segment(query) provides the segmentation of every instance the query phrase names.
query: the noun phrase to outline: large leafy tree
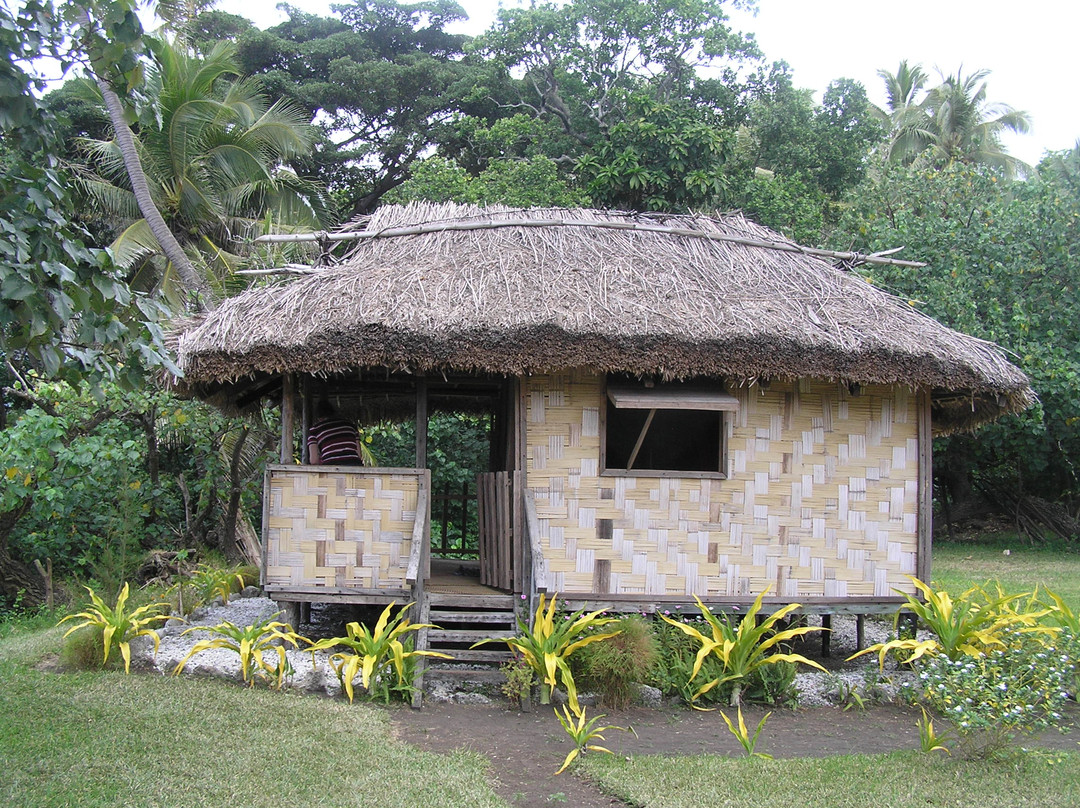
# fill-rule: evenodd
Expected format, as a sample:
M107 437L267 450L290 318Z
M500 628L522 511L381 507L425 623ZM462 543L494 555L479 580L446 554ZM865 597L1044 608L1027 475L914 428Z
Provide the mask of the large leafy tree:
M842 196L864 179L871 151L885 134L862 85L847 78L830 83L820 104L815 104L810 90L796 89L785 65L779 64L768 74L751 105L748 122L741 130L735 166L741 173L739 205L752 217L802 243L818 243L837 217Z
M943 491L963 500L972 486L991 492L995 500L1008 503L1019 493L1076 504L1080 491L1074 460L1080 452L1080 273L1075 246L1080 240L1080 160L1074 152L1050 158L1029 181L1011 181L985 169L957 163L940 170L886 165L876 182L865 184L851 199L851 206L836 237L837 244L869 252L901 245L929 265L921 269L881 266L868 271L872 281L898 293L944 323L1003 345L1031 378L1041 405L982 429L976 435L951 437L941 449L936 467Z
M69 44L51 3L29 0L16 15L0 5L0 44L5 58L0 60L0 231L0 341L0 428L5 434L0 443L10 445L8 430L30 403L50 405L35 392L41 378L51 377L77 386L90 381L89 389L98 389L110 379L130 387L140 380L144 367L165 363L157 321L161 311L150 299L131 291L105 251L88 249L86 235L73 220L68 192L70 181L57 158L61 148L55 119L39 95L41 87L27 67L32 59L45 54L64 58ZM12 528L30 510L35 474L6 465L0 472L0 590L9 594L21 589L33 592L42 588L37 575L9 552L8 537ZM39 457L60 451L95 418L82 410L79 418L34 447Z
M319 188L284 166L285 161L308 152L315 133L304 112L286 102L270 103L255 80L239 78L232 45L218 44L205 57L192 54L181 45L159 42L154 49L156 59L148 74L144 92L151 103L134 140L151 198L166 224L217 297L222 295L241 259L236 246L266 225L318 227L328 219ZM112 245L117 261L125 267L140 267L141 286L163 286L175 301L178 290L171 261L166 261L161 246L137 203L118 138L82 140L87 162L81 184L97 214L120 224L121 230Z
M576 176L596 204L637 209L704 207L722 204L728 199L728 178L724 171L733 151L734 127L745 118L745 87L737 81L734 68L758 55L752 40L731 30L721 0L699 0L673 5L663 0L576 0L562 5L549 3L501 11L496 25L475 43L475 50L500 67L490 84L477 90L495 106L490 116L528 116L543 133L545 154ZM467 166L497 157L529 157L521 154L483 151L491 142L462 139L448 142L448 151ZM719 78L704 78L700 72L705 66L719 70Z
M329 185L345 218L372 209L382 195L407 179L412 165L435 144L438 132L454 113L463 109L483 67L464 57L465 36L447 33L446 26L465 17L461 7L450 0L424 0L414 3L399 3L394 0L356 0L335 6L336 18L319 17L288 7L289 20L266 31L247 30L239 39L239 60L245 75L260 75L269 94L291 100L319 122L323 135L311 160L295 162L299 170L316 174Z

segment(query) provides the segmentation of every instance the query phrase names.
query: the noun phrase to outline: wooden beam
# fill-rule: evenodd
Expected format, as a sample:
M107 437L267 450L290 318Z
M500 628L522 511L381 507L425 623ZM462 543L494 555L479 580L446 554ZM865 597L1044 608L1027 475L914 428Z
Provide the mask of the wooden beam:
M651 388L608 386L607 391L608 397L617 409L674 409L737 412L739 408L739 399L724 392L703 389L667 388L660 386Z
M643 444L648 431L654 419L657 410L652 408L649 412L645 422L630 455L626 466L627 470L632 470L640 450Z
M293 460L294 444L295 394L295 378L293 374L289 373L282 376L281 431L280 463L285 464L292 464Z
M926 263L884 257L890 250L869 254L835 251L805 247L786 241L769 241L689 228L682 228L638 222L582 219L542 218L521 219L494 221L445 221L373 230L361 230L333 233L267 234L254 239L256 243L293 243L327 241L350 241L420 235L440 232L492 230L511 227L530 228L576 227L658 233L729 243L835 259L851 263L875 263L920 268ZM284 270L296 272L298 265L290 265Z

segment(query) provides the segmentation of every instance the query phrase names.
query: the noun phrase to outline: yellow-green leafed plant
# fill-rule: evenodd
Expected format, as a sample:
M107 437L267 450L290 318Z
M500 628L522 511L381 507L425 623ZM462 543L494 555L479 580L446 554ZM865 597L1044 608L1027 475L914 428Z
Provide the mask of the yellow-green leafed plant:
M130 673L130 641L139 636L149 636L153 638L155 655L159 646L159 639L152 627L153 623L169 619L169 615L161 613L169 608L168 603L155 603L143 605L129 612L127 608L129 585L125 583L113 607L109 607L90 587L86 587L92 603L84 611L64 617L60 622L77 619L84 620L64 633L65 638L74 632L87 627L96 627L102 630L104 649L103 662L107 662L113 647L118 649L124 661L125 673Z
M618 632L585 633L615 620L601 617L605 610L598 610L588 614L582 609L564 618L556 617L557 599L554 595L548 605L542 593L531 626L525 624L523 620L518 620L519 634L514 637L497 640L483 640L472 647L493 641L504 642L524 658L541 679L541 703L548 704L552 692L559 682L565 687L571 708L576 714L579 710L576 687L567 659L574 651L587 645L617 635Z
M917 723L920 736L920 745L921 751L928 754L932 752L939 751L951 755L951 751L945 744L949 736L948 732L939 735L935 730L933 721L929 716L925 707L921 707L922 717Z
M737 717L738 725L734 725L725 713L720 711L730 733L737 739L749 756L767 759L772 759L772 755L756 751L756 747L760 735L767 720L772 715L771 711L766 713L758 723L753 734L750 736L739 706Z
M1039 597L1038 587L1032 598L1032 606L1043 606L1046 610L1043 614L1048 615L1051 621L1058 627L1069 630L1075 636L1080 637L1080 616L1057 594L1044 586L1042 590L1049 603Z
M784 662L800 663L824 670L819 664L795 653L784 653L777 649L782 643L822 628L805 626L777 631L776 627L788 614L800 608L800 604L789 604L758 621L764 595L769 591L767 587L757 597L736 628L726 618L717 616L695 595L696 601L703 617L710 627L712 636L707 636L692 626L663 615L664 620L676 627L701 644L689 681L693 683L706 659L711 656L720 662L722 674L700 687L691 697L696 701L702 694L728 682L734 683L729 705L738 707L741 703L742 684L748 676L762 666Z
M274 681L276 687L280 689L286 676L293 672L286 655L285 643L297 648L300 641L310 642L293 631L290 625L274 620L278 613L262 621L241 628L226 620L214 626L196 626L185 631L184 635L197 631L207 631L217 636L197 642L172 672L178 676L193 656L211 649L225 649L239 654L243 681L253 688L258 677ZM268 663L264 652L271 652L273 661Z
M597 722L606 716L600 714L587 721L584 708L573 710L569 707L563 705L561 714L557 707L554 712L566 732L575 741L575 748L569 752L560 768L555 774L561 774L575 758L589 750L612 754L611 750L593 743L592 740L605 740L603 733L609 730L617 730L634 732L633 727L620 727L612 725L597 727Z
M396 674L398 687L407 687L412 683L407 681L406 661L421 656L452 659L449 655L432 651L407 649L402 641L404 636L421 628L437 628L430 624L412 624L405 615L412 604L404 605L391 619L391 612L394 605L392 601L383 611L373 630L358 622L349 623L346 628L347 636L320 640L310 646L309 651L326 650L342 644L351 650L334 653L330 658L330 662L337 674L350 702L354 699L354 680L359 674L362 689L372 696L377 683L384 683L391 670Z
M898 625L902 613L910 610L935 636L924 640L913 638L900 638L873 645L851 656L849 660L877 651L880 665L883 669L886 656L893 651L910 654L900 662L908 664L922 657L943 654L954 660L967 656L979 656L993 647L1006 647L1000 636L1006 629L1040 632L1048 631L1036 621L1048 611L1017 612L1014 605L1028 594L1006 595L999 591L994 597L978 586L968 589L954 600L946 590L934 591L919 579L908 576L925 600L896 589L908 601L897 613L894 624Z
M191 584L202 603L212 600L216 597L221 597L223 604L228 604L230 595L234 592L234 582L242 590L244 586L244 580L238 569L222 569L201 563L191 576Z

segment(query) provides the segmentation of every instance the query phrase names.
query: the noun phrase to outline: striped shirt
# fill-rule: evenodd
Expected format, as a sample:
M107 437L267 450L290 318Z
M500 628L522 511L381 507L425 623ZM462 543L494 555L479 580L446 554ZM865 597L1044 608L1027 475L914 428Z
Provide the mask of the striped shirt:
M308 445L318 447L319 463L323 465L361 465L358 444L359 437L357 429L353 424L339 418L328 418L316 422L310 427L308 435Z

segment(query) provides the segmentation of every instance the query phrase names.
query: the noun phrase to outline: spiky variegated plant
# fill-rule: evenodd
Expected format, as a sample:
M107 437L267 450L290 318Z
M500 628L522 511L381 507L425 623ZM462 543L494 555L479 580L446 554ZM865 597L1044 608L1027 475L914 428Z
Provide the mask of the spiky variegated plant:
M721 715L730 733L737 739L749 756L772 760L772 755L756 751L759 737L768 718L772 715L771 711L766 713L758 723L753 734L749 734L740 706L737 715L737 727L722 710Z
M763 666L783 662L801 663L823 670L819 664L795 653L783 653L776 649L780 644L822 628L806 626L776 631L776 625L790 613L800 608L800 604L790 604L758 621L758 617L767 588L757 597L736 628L726 618L718 617L695 595L696 601L703 617L711 628L711 636L707 636L691 626L661 614L662 619L676 627L701 644L689 682L696 678L706 658L711 656L718 660L722 670L721 675L699 688L693 695L693 700L716 687L729 682L734 683L730 700L730 706L740 706L742 686L748 676Z
M983 588L976 586L965 591L954 600L946 590L935 591L915 577L908 576L925 600L921 601L914 595L897 590L907 601L897 613L895 620L897 626L902 612L912 612L935 636L926 639L902 638L875 644L851 656L849 660L874 652L879 653L879 665L883 667L887 655L893 651L910 653L903 663L908 664L922 657L943 654L954 660L966 655L979 656L991 648L1006 646L1000 635L1007 629L1017 628L1023 632L1045 633L1053 630L1039 625L1037 619L1050 613L1049 609L1037 611L1017 612L1013 606L1028 594L1006 595L999 590L996 596L989 595Z
M405 604L392 619L390 615L395 602L391 602L383 611L373 630L358 622L349 623L346 628L348 636L323 639L311 645L309 651L326 650L342 644L351 650L331 654L330 663L336 671L350 702L354 699L353 681L359 673L362 688L371 694L375 685L393 670L399 686L410 684L406 681L405 660L419 656L452 659L448 654L424 650L407 650L402 642L402 636L422 628L438 628L431 624L413 624L405 617L412 604Z
M562 706L562 715L556 707L555 713L560 723L566 732L575 742L575 748L568 753L556 775L561 774L578 755L582 755L588 750L598 751L608 754L614 754L611 750L590 742L594 740L605 740L603 733L612 729L631 732L636 734L632 727L620 727L612 725L596 727L597 722L606 716L600 714L587 721L584 708L576 709L572 711L570 707Z
M242 591L244 584L244 578L237 569L221 569L201 563L191 577L191 583L202 603L220 596L224 604L228 605L229 597L233 591L233 583L236 582Z
M197 642L172 672L178 676L192 657L202 652L213 649L224 649L234 651L239 655L243 681L253 688L258 677L272 679L279 690L282 686L284 678L293 671L286 655L285 643L291 644L295 649L300 641L309 642L293 631L290 625L274 620L280 612L262 621L241 628L226 620L214 626L197 626L184 631L184 635L197 631L208 631L218 636ZM267 662L263 655L268 650L276 655L275 663Z
M591 643L601 641L621 633L617 631L588 634L584 633L614 620L614 618L601 618L606 610L598 610L588 614L582 609L563 619L556 619L557 599L554 595L549 604L545 603L545 595L541 594L531 626L518 619L519 635L510 638L481 640L473 648L488 642L503 642L522 655L548 688L541 688L541 703L549 704L551 693L560 681L566 689L571 708L578 714L579 710L576 687L567 660L574 651Z
M159 646L158 634L150 627L155 621L169 620L169 615L160 613L170 608L168 603L151 603L128 612L126 606L129 595L129 586L126 582L117 598L115 606L110 608L90 587L86 587L91 600L91 606L82 612L64 617L58 625L68 620L79 619L84 621L65 632L64 638L85 627L102 628L104 649L103 663L107 662L112 649L117 646L123 658L126 673L130 673L130 641L139 636L149 636L153 638L155 655Z

